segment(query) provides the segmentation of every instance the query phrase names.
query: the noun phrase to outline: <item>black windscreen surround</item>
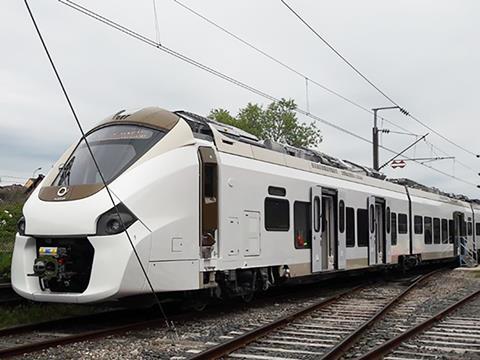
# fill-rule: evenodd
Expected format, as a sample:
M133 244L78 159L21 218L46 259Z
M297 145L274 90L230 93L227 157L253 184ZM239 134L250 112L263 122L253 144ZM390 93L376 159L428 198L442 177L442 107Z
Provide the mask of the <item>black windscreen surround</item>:
M106 182L109 183L123 172L144 154L165 135L164 131L132 125L112 125L98 129L86 136L89 144ZM82 139L79 144L70 157L62 167L52 185L55 186L70 186L103 183L87 147L86 142Z
M289 201L284 199L272 198L266 198L264 206L265 206L265 229L268 231L289 231L289 224L290 219L289 214Z

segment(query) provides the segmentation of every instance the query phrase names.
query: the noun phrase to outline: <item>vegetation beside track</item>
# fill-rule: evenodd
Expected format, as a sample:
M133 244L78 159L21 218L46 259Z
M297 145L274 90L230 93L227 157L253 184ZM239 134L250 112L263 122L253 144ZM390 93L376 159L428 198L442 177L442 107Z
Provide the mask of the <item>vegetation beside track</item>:
M5 306L0 309L1 314L0 319L0 328L4 328L14 326L53 320L67 317L90 314L99 311L99 307L78 305L43 303L37 303L27 302L23 304L10 307L11 306Z
M16 225L22 214L22 209L25 197L23 190L13 187L8 189L6 188L0 188L0 282L10 280L10 269L12 254L16 231Z

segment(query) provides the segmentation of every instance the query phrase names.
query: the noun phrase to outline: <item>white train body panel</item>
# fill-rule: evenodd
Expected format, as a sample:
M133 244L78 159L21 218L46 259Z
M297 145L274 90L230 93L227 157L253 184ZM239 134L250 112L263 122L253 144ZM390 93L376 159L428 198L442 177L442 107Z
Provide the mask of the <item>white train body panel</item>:
M61 188L66 166L81 155L74 145L65 153L24 206L25 229L16 239L12 267L12 285L21 296L38 301L83 303L115 299L148 293L150 289L143 271L147 273L155 292L209 291L238 281L236 276L258 274L265 288L280 276L284 278L396 264L411 260L420 261L454 258L458 253L457 240L461 238L472 252L476 252L480 236L480 206L447 197L338 169L236 140L221 134L215 127L208 128L212 140L194 136L192 124L174 114L155 108L149 108L125 117L116 115L91 132L119 128L96 142L110 144L149 141L143 126L160 138L108 183L108 188L117 207L116 213L106 188L98 181ZM126 219L128 230L106 234L104 219L115 220L117 215ZM422 216L422 230L415 216ZM103 164L107 170L113 159ZM63 191L69 192L66 197L59 196ZM122 133L124 124L131 127ZM84 268L74 267L80 261Z

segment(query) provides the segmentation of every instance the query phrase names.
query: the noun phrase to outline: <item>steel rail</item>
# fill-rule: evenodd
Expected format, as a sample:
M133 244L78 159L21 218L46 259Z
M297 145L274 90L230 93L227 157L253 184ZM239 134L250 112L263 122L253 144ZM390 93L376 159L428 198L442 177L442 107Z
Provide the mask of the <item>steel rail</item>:
M124 325L117 326L75 334L65 336L58 338L25 344L13 347L2 349L0 349L0 358L8 358L14 356L18 356L26 353L30 353L56 346L79 342L89 340L101 339L107 336L121 334L127 332L127 331L138 330L155 326L159 326L163 327L166 325L163 318L158 319L136 322Z
M375 314L371 318L361 325L349 335L320 358L323 360L329 360L338 359L345 355L355 344L358 339L371 327L381 319L390 310L416 287L438 272L445 271L442 269L437 269L423 275L418 278L409 286L397 296L393 299Z
M367 353L355 359L358 360L365 360L380 359L403 343L406 340L426 330L466 303L471 300L480 295L480 289L468 295L430 318L411 328L399 335L378 346Z
M227 355L245 346L271 332L286 325L299 318L322 308L342 298L352 294L364 288L364 286L360 285L341 293L322 300L310 306L304 308L292 314L280 318L272 322L247 332L239 336L220 344L207 349L193 356L190 360L205 360L218 359Z
M54 327L58 327L66 323L71 323L80 324L87 323L93 320L97 321L100 320L108 320L108 317L112 316L122 316L127 315L132 312L127 309L119 309L117 310L109 310L97 312L90 314L81 315L75 316L63 317L53 320L43 321L34 323L30 323L22 325L18 325L0 329L0 340L3 337L21 334L29 332L39 331Z

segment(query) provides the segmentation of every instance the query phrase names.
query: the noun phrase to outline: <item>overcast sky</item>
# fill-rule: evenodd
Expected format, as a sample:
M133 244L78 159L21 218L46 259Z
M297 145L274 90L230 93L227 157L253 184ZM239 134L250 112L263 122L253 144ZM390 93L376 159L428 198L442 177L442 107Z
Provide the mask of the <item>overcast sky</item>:
M290 4L321 34L386 93L417 117L455 142L474 152L480 152L478 134L480 127L478 102L480 78L480 49L478 45L480 6L479 0L445 1L372 1L322 1L290 0ZM129 37L89 18L54 0L31 1L31 6L81 121L87 129L105 117L122 109L155 105L171 110L183 109L205 115L213 108L222 107L234 113L250 101L267 105L268 100L229 83ZM28 177L40 166L46 171L68 146L79 139L79 132L52 72L22 0L2 0L0 6L0 177L3 184L15 181L5 176ZM392 105L351 70L277 0L207 1L181 0L185 4L314 80L369 108ZM276 97L294 98L301 109L306 107L305 80L252 50L181 7L174 0L157 0L160 42L170 48ZM309 90L310 112L364 137L371 138L372 116L310 83ZM152 0L128 1L77 0L81 4L150 38L156 39ZM318 149L332 155L371 166L371 145L319 123L325 140ZM480 160L446 142L432 133L426 139L456 159L433 162L432 166L471 183L480 183ZM479 189L410 162L403 170L386 169L387 176L405 177L449 191L479 197ZM382 113L386 118L416 134L423 134L429 131L396 110ZM407 146L416 137L394 134L382 135L384 146L399 150ZM423 142L407 153L411 157L436 156L428 145ZM381 164L392 155L381 150ZM400 131L388 123L383 128ZM299 116L305 123L312 120Z

